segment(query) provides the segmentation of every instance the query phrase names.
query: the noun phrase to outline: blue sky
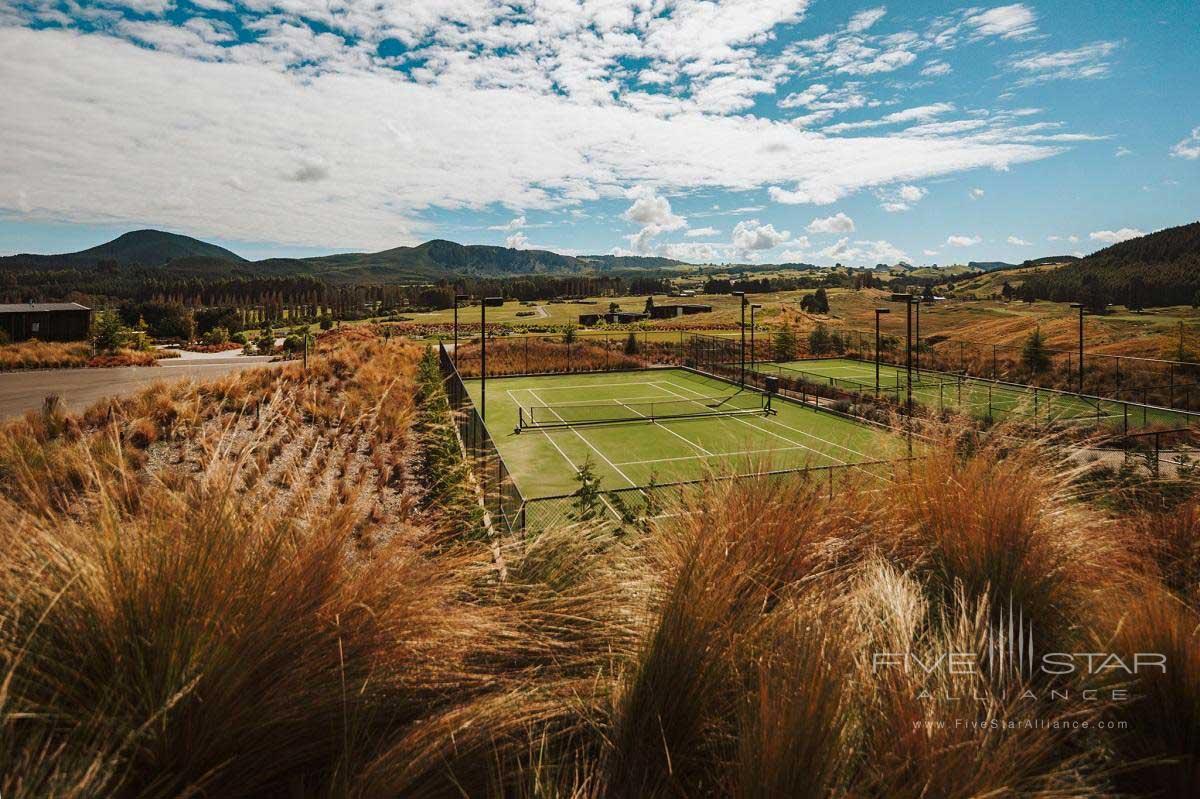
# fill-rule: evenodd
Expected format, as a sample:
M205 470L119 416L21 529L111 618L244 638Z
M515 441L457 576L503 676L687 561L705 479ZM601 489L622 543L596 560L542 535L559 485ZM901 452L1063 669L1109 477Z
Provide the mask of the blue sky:
M0 151L0 253L72 251L140 226L172 230L223 244L249 257L381 249L436 238L583 253L666 255L696 262L947 263L1091 252L1117 240L1197 219L1200 196L1200 3L1091 0L980 5L925 1L886 5L808 0L559 0L524 3L496 0L101 0L0 0Z

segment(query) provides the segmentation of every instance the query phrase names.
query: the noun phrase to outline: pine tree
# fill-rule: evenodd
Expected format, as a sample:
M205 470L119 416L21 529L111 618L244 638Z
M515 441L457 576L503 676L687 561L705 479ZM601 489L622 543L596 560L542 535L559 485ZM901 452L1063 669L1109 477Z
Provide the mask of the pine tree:
M789 326L785 326L774 336L773 347L773 357L775 361L784 362L794 360L796 355L797 343L795 334Z
M580 467L576 479L579 485L573 496L575 497L573 504L577 519L583 521L594 519L599 515L601 503L600 482L596 476L594 467L589 455Z
M1042 373L1049 367L1050 357L1046 347L1044 338L1039 327L1034 330L1025 341L1022 351L1022 364L1032 373Z
M811 354L822 354L828 351L831 343L828 331L824 324L818 324L810 333L808 339L809 350Z

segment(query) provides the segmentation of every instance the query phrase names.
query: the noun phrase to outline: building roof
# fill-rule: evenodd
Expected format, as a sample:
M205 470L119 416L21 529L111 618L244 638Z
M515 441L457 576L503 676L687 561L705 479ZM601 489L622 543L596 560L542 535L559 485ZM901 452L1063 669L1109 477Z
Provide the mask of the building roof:
M91 309L78 303L70 302L68 303L28 303L0 304L0 313L18 313L64 311L90 311Z

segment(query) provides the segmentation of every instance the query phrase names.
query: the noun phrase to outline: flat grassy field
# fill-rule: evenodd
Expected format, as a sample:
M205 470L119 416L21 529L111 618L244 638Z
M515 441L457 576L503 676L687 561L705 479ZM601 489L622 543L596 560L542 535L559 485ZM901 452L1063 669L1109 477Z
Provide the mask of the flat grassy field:
M679 369L656 369L627 372L493 378L487 381L487 425L519 489L528 498L571 494L580 486L576 478L583 463L590 461L604 491L703 478L707 473L744 474L803 467L842 466L905 456L903 441L885 431L775 398L771 416L760 413L537 428L517 432L520 408L562 406L560 413L570 416L583 404L611 405L615 414L631 416L640 403L657 400L703 407L702 398L736 396L738 385ZM481 381L467 379L465 384L477 408L481 405ZM553 418L554 410L540 412Z
M1097 400L1077 395L968 378L960 379L950 374L914 369L913 401L927 407L957 409L977 418L1003 419L1014 416L1045 421L1099 421L1113 427L1123 427L1126 419L1125 403L1114 400ZM844 358L823 358L798 360L779 364L761 362L756 368L759 373L798 377L844 389L872 393L875 386L875 363ZM1154 425L1187 427L1189 418L1181 413L1168 410L1137 408L1130 406L1128 420L1130 428ZM906 368L880 363L880 395L903 402L907 395Z

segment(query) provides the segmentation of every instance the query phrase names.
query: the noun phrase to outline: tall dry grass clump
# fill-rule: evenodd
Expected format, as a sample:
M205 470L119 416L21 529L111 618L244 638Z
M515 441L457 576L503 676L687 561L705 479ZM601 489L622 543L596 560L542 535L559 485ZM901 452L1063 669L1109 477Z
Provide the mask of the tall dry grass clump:
M518 340L493 339L489 337L487 351L488 375L552 373L642 368L650 362L644 358L623 353L623 338L615 337L606 345L588 338L579 337L568 346L559 339L532 337L525 337ZM476 377L480 375L482 353L478 342L460 342L460 356L457 360L459 371L465 377Z
M47 342L31 340L17 343L0 345L0 371L9 371L29 369L52 369L90 367L136 366L153 366L158 359L179 357L177 351L122 349L115 352L93 355L91 345L86 342Z
M525 541L502 538L486 526L431 354L409 343L351 329L322 339L306 371L298 363L197 384L160 385L73 417L53 402L0 433L0 796L84 796L953 797L1195 794L1200 720L1195 513L1186 502L1177 512L1122 517L1089 504L1046 449L1005 439L937 440L887 480L849 475L831 499L826 482L772 478L713 482L683 493L638 529L590 523L553 528ZM1046 674L998 657L1031 626L1036 651L1163 653L1167 671ZM948 652L973 664L967 671L949 668Z

